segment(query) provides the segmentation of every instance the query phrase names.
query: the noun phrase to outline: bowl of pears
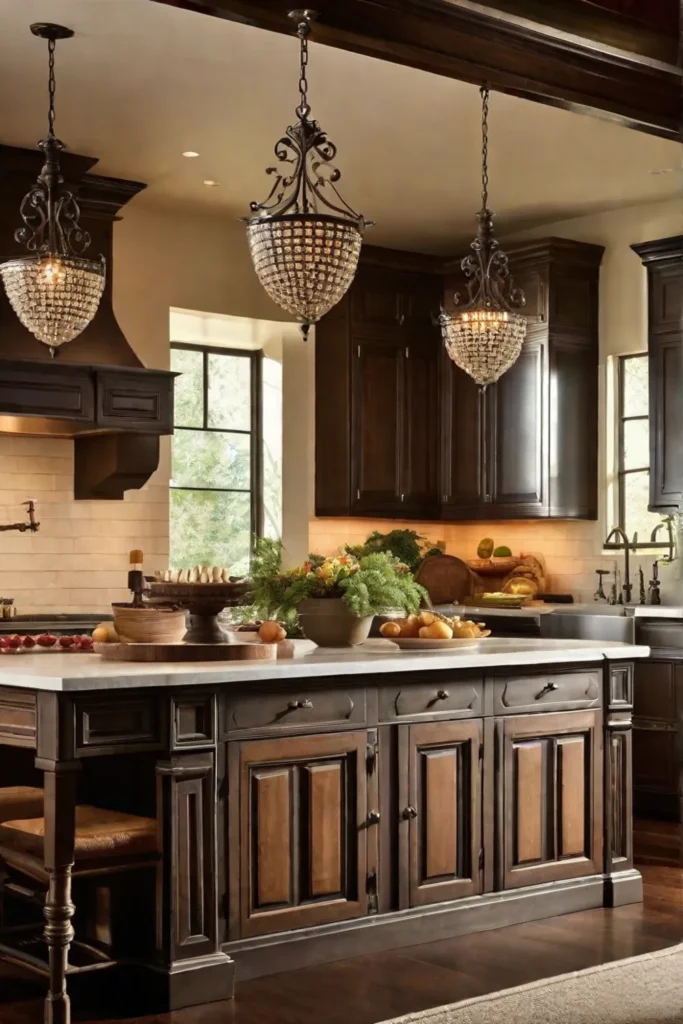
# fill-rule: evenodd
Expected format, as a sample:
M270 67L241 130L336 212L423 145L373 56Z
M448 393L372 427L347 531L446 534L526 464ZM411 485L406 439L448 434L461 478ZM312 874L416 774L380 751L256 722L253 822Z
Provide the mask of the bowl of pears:
M425 611L417 615L385 622L380 628L381 636L390 640L403 649L424 650L453 649L476 646L491 636L491 630L486 629L484 623L477 623L457 616L449 617L432 612Z

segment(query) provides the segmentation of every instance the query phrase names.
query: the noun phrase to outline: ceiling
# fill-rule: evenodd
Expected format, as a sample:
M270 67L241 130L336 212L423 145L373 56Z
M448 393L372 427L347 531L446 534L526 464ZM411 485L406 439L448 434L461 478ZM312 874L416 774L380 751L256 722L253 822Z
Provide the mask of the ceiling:
M273 145L293 119L297 101L298 55L296 39L141 0L0 0L0 143L33 147L46 128L46 45L28 32L30 22L49 20L72 26L77 37L57 45L57 132L71 150L100 158L97 172L146 182L150 186L134 203L197 206L231 218L247 214L249 201L264 199L270 187L264 169L273 162ZM368 238L372 243L444 254L472 234L479 200L480 109L478 91L474 86L312 43L309 74L312 112L337 145L342 193L353 207L378 223ZM493 95L491 117L491 199L501 234L614 207L668 199L683 194L679 144L632 131L613 124L508 96ZM184 150L198 151L198 159L182 158ZM219 181L217 188L204 186L204 179Z

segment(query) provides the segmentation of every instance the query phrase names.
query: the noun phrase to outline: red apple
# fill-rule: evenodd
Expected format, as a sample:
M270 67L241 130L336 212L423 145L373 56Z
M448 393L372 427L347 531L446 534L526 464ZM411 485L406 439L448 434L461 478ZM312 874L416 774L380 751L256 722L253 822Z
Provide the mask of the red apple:
M39 645L47 648L55 646L57 642L57 637L51 634L42 634L37 637L36 640Z
M23 647L29 649L35 647L36 643L35 638L29 635L27 635L22 638Z
M71 636L61 636L58 641L59 646L65 649L71 648L76 642L78 638Z
M0 636L0 650L4 650L8 649L9 645L9 639L5 636Z
M22 639L19 635L15 634L7 638L7 645L9 649L17 649L21 648L22 644Z
M84 635L77 638L78 642L78 646L80 650L84 651L88 651L93 649L93 640L91 636Z

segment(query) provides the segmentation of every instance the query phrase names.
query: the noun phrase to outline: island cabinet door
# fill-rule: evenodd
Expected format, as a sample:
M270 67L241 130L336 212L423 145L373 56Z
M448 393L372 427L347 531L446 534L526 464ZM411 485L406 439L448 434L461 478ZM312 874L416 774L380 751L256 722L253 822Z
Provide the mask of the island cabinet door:
M464 722L426 723L400 727L399 750L399 812L400 902L402 908L448 901L478 894L481 890L481 856L482 724L479 719Z
M499 888L514 888L602 872L602 715L600 711L519 716L498 720L496 724L498 744L497 815L497 884Z
M320 736L289 737L231 744L234 749L229 759L229 820L235 823L235 833L229 836L228 857L240 874L231 886L231 933L244 937L333 922L364 915L367 910L366 854L368 831L372 831L367 802L367 732L360 731Z

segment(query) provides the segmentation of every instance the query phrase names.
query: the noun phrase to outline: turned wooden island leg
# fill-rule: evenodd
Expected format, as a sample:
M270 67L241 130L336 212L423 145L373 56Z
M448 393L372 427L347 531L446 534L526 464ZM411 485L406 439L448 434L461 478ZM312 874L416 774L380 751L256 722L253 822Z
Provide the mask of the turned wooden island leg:
M71 873L74 859L76 791L78 763L46 762L38 757L35 765L44 771L45 810L44 863L48 876L48 892L44 908L46 922L44 933L49 959L49 988L45 1004L45 1024L70 1024L71 1016L66 981L69 948L74 936L71 921L75 911L71 898Z

